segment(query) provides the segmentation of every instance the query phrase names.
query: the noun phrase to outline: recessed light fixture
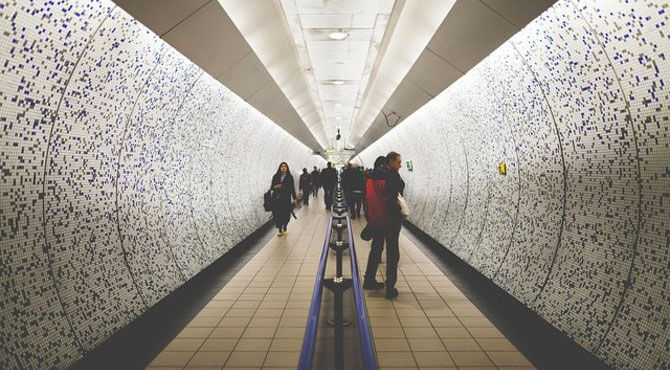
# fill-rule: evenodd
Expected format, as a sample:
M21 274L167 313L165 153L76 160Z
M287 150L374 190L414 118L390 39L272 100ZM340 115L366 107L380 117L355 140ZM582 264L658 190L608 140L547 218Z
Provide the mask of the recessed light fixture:
M337 103L333 105L335 106L334 107L338 108L342 107L342 104L338 103Z
M340 80L333 80L330 82L334 85L343 85L344 83L344 81Z
M345 32L338 31L336 32L332 32L328 34L328 37L333 40L339 41L345 39L349 34Z

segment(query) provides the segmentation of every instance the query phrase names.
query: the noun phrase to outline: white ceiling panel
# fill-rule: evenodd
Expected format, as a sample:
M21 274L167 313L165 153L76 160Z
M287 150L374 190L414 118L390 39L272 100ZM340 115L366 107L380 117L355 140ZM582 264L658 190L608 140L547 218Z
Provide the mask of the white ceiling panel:
M352 16L349 14L309 14L305 15L300 15L300 20L303 28L351 28L352 24Z

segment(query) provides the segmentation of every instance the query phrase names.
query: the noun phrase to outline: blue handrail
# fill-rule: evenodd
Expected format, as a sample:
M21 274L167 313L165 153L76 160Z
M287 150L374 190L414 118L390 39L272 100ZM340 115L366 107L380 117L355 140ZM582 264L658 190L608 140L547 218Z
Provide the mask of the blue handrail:
M328 229L315 281L315 285L311 301L304 337L298 368L300 370L311 370L314 354L314 349L316 338L323 286L324 277L328 254L329 246L332 236L332 226L333 218L330 216L328 223Z
M356 313L358 322L359 336L361 347L361 353L364 369L369 370L377 370L378 366L374 342L372 338L369 320L368 321L367 309L363 295L360 280L353 234L352 230L351 221L347 215L348 234L350 255L351 269L354 293L354 300L356 308Z

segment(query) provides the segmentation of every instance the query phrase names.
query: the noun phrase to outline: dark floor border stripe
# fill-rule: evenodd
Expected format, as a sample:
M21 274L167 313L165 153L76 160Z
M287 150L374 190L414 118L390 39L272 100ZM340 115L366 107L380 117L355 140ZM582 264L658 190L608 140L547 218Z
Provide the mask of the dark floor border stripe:
M565 334L543 319L537 314L446 248L434 239L409 222L405 222L405 235L417 245L424 253L503 334L540 370L551 369L561 370L572 369L607 370L611 369L599 359L571 339Z
M71 366L70 370L89 369L144 369L171 341L213 297L269 240L273 234L273 223L271 219L214 262L102 343Z

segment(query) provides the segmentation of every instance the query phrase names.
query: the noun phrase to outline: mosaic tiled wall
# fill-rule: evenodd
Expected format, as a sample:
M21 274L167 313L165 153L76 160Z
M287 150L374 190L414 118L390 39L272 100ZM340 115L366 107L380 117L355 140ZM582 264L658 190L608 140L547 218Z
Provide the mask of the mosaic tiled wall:
M414 171L401 170L408 186L406 196L414 212L411 221L610 366L623 369L669 369L670 361L670 1L635 0L561 0L447 90L362 153L357 159L370 166L376 156L394 149L413 162ZM497 165L507 164L507 175L499 175Z
M280 160L286 160L294 169L322 163L309 150L108 1L79 0L57 1L0 0L0 238L0 369L33 368L65 368L223 254L270 218L262 208L262 196Z

